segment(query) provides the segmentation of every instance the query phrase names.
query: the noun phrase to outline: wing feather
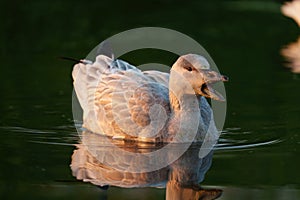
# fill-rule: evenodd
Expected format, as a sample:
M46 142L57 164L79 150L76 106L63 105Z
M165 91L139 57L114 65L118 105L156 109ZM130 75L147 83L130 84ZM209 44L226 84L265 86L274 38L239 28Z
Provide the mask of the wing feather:
M97 57L95 62L91 64L76 64L73 71L74 87L80 103L84 111L84 126L91 131L115 137L128 138L156 136L166 128L167 123L170 110L168 95L168 83L169 75L166 73L151 71L142 72L133 66L121 60L113 60L103 55Z

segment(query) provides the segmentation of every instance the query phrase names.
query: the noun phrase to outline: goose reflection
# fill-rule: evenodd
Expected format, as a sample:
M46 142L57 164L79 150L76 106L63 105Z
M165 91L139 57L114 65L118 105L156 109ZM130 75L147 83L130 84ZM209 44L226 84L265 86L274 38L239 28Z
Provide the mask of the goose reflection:
M285 58L286 62L287 60L286 67L290 68L293 73L300 73L300 37L298 37L298 40L287 45L281 49L281 55ZM282 14L293 19L298 25L300 28L300 0L294 0L290 2L286 2L283 6L282 4L281 10Z
M126 188L151 187L162 188L166 188L166 200L193 199L201 199L209 200L216 199L222 194L222 190L218 189L203 189L199 184L204 180L204 176L211 166L212 161L213 151L209 152L204 158L199 158L198 154L201 144L194 144L189 147L179 159L169 165L157 170L137 173L133 173L146 163L140 163L132 162L132 159L128 156L127 152L141 154L150 153L164 147L157 144L130 142L131 143L117 140L111 140L103 136L84 131L81 136L82 142L77 145L77 149L73 151L71 166L73 176L80 180L105 188L109 186L114 186ZM173 151L167 151L167 154L162 154L162 157L156 159L166 159L173 156L172 154L180 149L182 144L172 145ZM125 153L116 153L111 144ZM96 145L94 141L98 141Z
M300 28L300 0L294 0L290 2L286 2L282 5L281 10L281 12L286 16L292 18L298 25Z
M285 63L286 67L290 68L292 72L296 73L300 73L300 37L298 37L298 40L289 44L281 49L281 55L286 59L287 63L286 64Z

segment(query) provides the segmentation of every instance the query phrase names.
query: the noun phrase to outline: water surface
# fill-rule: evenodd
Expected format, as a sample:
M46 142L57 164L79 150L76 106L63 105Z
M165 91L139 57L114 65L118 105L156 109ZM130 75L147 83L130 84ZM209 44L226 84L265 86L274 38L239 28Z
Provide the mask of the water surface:
M145 26L160 26L180 31L190 36L202 44L211 55L222 73L230 76L230 81L226 85L228 109L224 130L212 159L212 165L201 183L202 187L223 189L223 194L219 199L300 199L299 154L299 121L300 77L284 67L284 60L280 54L280 48L298 39L300 32L295 23L281 15L279 1L185 1L166 1L128 2L120 1L117 7L111 3L98 2L48 1L12 1L2 2L1 18L6 20L2 23L1 40L1 48L0 89L2 94L0 104L0 150L1 159L0 192L3 199L64 199L68 198L79 199L165 199L165 189L141 188L129 189L114 187L104 191L91 184L77 181L70 168L72 154L80 140L73 123L71 106L72 102L72 85L71 74L72 64L56 58L61 55L82 58L95 46L107 37L127 29ZM123 57L134 64L141 64L149 62L159 62L170 65L175 58L167 53L154 50L131 52Z

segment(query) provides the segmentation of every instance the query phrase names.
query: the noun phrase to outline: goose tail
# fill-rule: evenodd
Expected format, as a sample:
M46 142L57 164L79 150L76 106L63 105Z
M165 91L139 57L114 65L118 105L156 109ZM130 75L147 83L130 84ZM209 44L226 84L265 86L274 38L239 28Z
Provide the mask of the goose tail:
M85 119L91 110L94 110L94 96L101 77L110 73L113 60L108 57L103 55L99 55L94 62L87 60L82 60L74 65L72 73L74 89L79 102L83 110L83 120Z

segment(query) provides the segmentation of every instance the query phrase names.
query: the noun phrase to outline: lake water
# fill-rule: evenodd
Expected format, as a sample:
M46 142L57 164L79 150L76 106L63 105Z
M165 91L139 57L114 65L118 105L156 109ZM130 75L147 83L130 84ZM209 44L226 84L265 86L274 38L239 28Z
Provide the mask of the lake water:
M106 192L91 184L76 180L70 168L72 154L80 140L73 123L72 108L72 81L71 77L72 63L56 59L60 56L69 56L77 58L84 58L92 48L108 37L125 30L138 27L149 26L165 27L179 31L193 38L206 48L216 63L220 71L230 77L230 81L225 84L227 95L227 115L223 133L211 159L212 164L201 183L202 188L213 188L223 190L220 200L237 199L264 199L293 200L300 199L299 151L300 139L299 107L300 91L300 75L289 72L279 51L286 45L297 40L300 35L300 30L292 20L285 17L280 13L280 3L276 1L175 1L166 0L162 1L136 1L129 3L122 1L115 4L96 1L85 2L61 1L9 1L1 3L1 17L2 21L1 44L0 90L2 94L0 104L0 154L2 158L0 163L0 191L1 199L121 199L165 199L166 190L150 187L129 189L111 186ZM171 64L174 60L174 56L167 53L154 50L140 50L124 56L130 63L137 64L152 62Z

